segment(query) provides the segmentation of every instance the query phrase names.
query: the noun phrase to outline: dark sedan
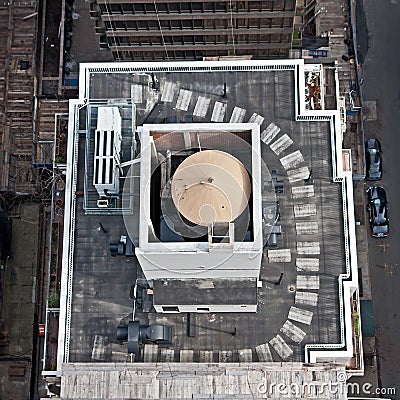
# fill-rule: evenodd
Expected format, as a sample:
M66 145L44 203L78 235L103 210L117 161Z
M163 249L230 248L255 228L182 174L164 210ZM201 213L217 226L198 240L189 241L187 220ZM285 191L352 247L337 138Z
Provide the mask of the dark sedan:
M366 176L367 180L378 180L382 178L382 168L381 145L379 140L375 139L370 139L365 142L366 166Z
M379 186L374 186L367 189L368 202L369 220L370 223L371 235L378 238L385 237L389 235L389 222L387 202L386 193L383 187Z

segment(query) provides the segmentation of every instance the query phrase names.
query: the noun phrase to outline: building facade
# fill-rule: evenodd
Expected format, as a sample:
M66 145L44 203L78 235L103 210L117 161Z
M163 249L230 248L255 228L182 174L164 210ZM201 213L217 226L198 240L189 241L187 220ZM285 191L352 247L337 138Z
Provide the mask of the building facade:
M257 59L274 58L287 58L291 49L301 46L301 37L305 26L313 19L315 2L311 0L225 1L189 1L178 0L168 1L98 0L90 0L90 13L95 22L95 27L102 48L110 48L116 60L201 60L206 57L247 56Z

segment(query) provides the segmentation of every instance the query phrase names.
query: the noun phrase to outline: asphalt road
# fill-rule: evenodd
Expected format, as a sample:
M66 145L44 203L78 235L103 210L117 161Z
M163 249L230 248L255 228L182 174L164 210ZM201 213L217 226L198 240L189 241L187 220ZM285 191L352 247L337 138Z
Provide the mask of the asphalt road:
M383 180L377 183L386 189L389 203L390 235L387 239L377 239L369 238L369 254L372 290L375 318L375 333L377 341L377 354L379 365L380 387L396 387L396 396L387 396L400 400L400 122L400 0L358 0L357 35L359 39L358 51L362 65L361 73L364 80L362 87L364 100L377 100L377 121L365 121L365 130L366 138L376 137L381 141L383 153ZM375 183L367 182L365 188ZM385 250L382 244L388 245Z

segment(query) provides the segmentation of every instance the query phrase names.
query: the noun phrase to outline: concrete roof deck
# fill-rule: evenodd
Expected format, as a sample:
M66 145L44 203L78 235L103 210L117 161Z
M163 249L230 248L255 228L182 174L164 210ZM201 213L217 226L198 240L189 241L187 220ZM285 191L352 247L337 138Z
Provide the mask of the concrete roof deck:
M264 361L257 354L256 347L267 343L279 334L293 352L285 361L304 361L304 345L311 343L339 343L341 339L339 319L338 276L345 272L342 196L341 184L332 182L330 123L325 121L295 122L295 71L222 71L205 73L195 72L156 73L156 78L160 81L161 89L160 93L154 91L148 86L149 76L127 73L90 75L89 100L130 98L135 92L138 126L144 123L162 123L165 118L174 114L183 122L186 115L193 115L201 96L210 99L208 109L193 116L193 122L210 122L217 102L227 105L222 122L228 122L233 118L240 118L242 123L254 119L260 123L262 132L271 122L281 128L280 132L267 144L262 144L263 158L269 169L277 171L278 178L284 182L284 191L276 196L280 204L282 234L278 239L278 250L284 250L284 258L276 258L276 252L265 249L261 272L262 288L258 289L259 308L257 314L199 314L196 318L196 337L187 337L186 314L160 314L136 315L146 323L163 323L173 327L174 340L171 349L175 350L175 360L179 361L179 350L195 350L194 360L198 360L200 351L214 351L214 361L219 361L219 351L233 351L232 360L237 362L239 349L251 349L253 361ZM90 362L95 334L106 336L111 343L116 342L116 326L132 312L132 302L129 298L129 290L137 275L137 262L132 258L111 258L108 248L110 241L118 241L119 236L126 233L122 216L107 216L85 215L82 208L82 200L78 199L77 205L71 325L70 362ZM298 343L287 336L280 329L288 321L299 327L306 336ZM318 294L317 305L303 304L295 300L296 292L289 291L290 287L296 287L297 291ZM192 92L186 110L178 110L176 106L180 90ZM306 317L312 314L311 321L298 322L293 306L305 310ZM273 361L282 361L282 356L269 344ZM107 233L98 232L99 222L107 229ZM275 284L282 272L283 276L280 286ZM228 94L222 98L225 82ZM78 157L81 164L83 155L82 151ZM159 95L162 102L156 103ZM167 96L168 89L173 91Z
M95 335L100 335L108 337L110 342L116 342L116 328L121 319L132 315L132 301L129 297L130 287L136 280L137 270L137 262L135 258L111 257L109 250L109 243L119 241L121 235L126 234L123 223L122 215L85 215L83 209L83 199L78 197L75 240L74 269L71 326L70 360L86 362L91 360L91 356ZM98 230L100 221L108 232Z

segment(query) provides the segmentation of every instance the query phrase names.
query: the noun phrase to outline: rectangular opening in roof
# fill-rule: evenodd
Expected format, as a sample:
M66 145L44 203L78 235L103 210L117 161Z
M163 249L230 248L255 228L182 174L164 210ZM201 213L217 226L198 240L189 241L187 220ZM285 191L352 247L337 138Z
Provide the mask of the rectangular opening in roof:
M179 307L175 306L163 306L162 308L164 312L179 312Z

